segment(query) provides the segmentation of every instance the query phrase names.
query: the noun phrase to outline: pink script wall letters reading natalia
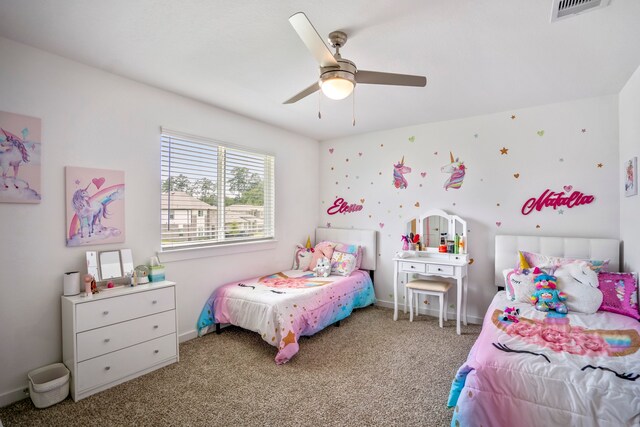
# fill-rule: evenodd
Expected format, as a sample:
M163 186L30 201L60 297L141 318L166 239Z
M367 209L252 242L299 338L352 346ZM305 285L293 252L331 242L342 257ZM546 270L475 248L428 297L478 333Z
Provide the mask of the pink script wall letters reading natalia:
M363 205L359 204L350 204L342 198L337 198L334 202L332 206L327 209L327 213L330 215L334 215L340 213L344 214L359 211L363 209Z
M535 209L536 211L540 211L545 207L553 207L554 210L563 206L570 208L582 205L591 204L595 199L595 197L591 195L586 195L578 191L574 191L569 195L565 195L565 191L554 192L547 188L538 198L533 197L527 200L522 207L521 211L523 215L528 215ZM573 188L570 186L564 186L568 193Z

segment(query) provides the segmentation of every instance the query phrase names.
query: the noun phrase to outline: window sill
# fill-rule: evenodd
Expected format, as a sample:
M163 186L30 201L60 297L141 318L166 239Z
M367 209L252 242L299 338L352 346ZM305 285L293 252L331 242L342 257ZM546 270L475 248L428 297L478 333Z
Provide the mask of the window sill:
M178 249L163 251L158 251L157 255L161 263L168 263L194 259L221 256L274 249L277 245L277 239L264 241L255 242L241 242L209 247L195 248Z

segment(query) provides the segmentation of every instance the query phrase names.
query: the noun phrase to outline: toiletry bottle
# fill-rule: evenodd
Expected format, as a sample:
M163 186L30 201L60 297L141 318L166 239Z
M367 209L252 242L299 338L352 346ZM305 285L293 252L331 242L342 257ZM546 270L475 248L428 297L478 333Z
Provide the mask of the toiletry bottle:
M460 237L456 232L454 239L454 254L459 254L459 245Z
M459 245L459 253L462 254L466 254L466 242L464 236L460 236Z

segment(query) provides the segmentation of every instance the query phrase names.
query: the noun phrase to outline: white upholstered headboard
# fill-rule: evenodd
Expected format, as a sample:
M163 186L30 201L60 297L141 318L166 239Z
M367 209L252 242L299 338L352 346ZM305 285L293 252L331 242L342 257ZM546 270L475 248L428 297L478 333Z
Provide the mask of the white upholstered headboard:
M366 270L375 270L377 257L377 244L376 231L372 230L342 229L338 228L316 228L316 243L323 241L328 241L360 245L363 249L363 257L361 269Z
M620 258L620 242L616 239L588 238L553 237L498 235L495 238L495 274L494 285L499 286L504 286L504 279L502 271L506 269L513 269L518 261L518 251L525 251L538 253L546 255L580 259L610 260L608 271L619 272Z

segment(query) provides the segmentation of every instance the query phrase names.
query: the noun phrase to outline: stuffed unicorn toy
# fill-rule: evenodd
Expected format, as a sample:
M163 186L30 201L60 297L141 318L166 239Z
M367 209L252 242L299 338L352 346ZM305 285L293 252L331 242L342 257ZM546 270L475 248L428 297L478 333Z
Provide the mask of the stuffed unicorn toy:
M598 289L599 283L597 274L586 261L576 261L558 268L554 273L557 278L559 288L567 295L567 299L566 303L567 307L573 311L589 314L595 313L603 302L603 293Z
M315 276L320 277L327 277L330 275L331 269L331 264L328 258L326 257L322 257L317 261L316 266L314 269Z

